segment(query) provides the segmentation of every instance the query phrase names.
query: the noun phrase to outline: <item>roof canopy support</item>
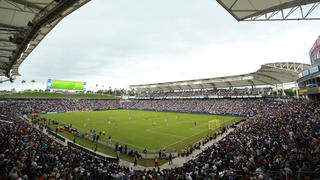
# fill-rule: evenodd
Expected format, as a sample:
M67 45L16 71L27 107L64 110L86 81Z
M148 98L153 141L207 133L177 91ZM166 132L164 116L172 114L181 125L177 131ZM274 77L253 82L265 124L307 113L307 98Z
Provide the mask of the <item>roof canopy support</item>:
M29 2L26 0L8 0L10 1L20 5L24 5L22 6L27 7L38 10L39 12L42 8L42 7L35 4L31 2Z
M0 59L2 61L9 63L2 67L5 71L0 71L0 77L4 76L12 81L15 77L20 75L18 71L19 66L47 34L65 17L91 0L14 0L0 0L0 10L1 14L6 16L0 18L0 55L5 56L10 56L10 58Z
M0 51L12 52L13 50L12 49L8 49L0 48Z
M231 14L236 20L241 21L268 21L291 20L320 20L319 14L314 11L320 4L319 0L288 0L284 1L274 0L254 0L256 1L248 0L217 0L217 2Z

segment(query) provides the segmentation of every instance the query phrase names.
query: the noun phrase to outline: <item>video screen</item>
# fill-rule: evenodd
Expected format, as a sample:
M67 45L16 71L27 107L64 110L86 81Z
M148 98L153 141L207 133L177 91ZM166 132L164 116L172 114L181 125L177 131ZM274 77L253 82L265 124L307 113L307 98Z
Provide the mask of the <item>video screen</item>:
M62 80L48 79L48 87L49 91L51 89L57 89L72 90L76 90L83 91L84 89L84 87L86 83L84 82L67 81Z

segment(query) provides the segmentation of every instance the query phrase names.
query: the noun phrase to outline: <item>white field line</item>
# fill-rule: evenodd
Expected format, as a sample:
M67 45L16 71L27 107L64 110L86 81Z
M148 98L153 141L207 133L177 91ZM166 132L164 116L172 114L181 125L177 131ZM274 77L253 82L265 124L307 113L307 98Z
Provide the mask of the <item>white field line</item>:
M200 131L200 132L190 136L186 137L181 140L177 141L174 143L170 144L165 147L166 148L173 145L177 144L185 140L197 135L202 133L206 131L207 130L203 131Z
M157 134L161 134L170 136L180 138L184 138L180 140L170 144L164 147L166 148L173 145L177 144L185 140L202 133L206 131L206 130L200 132L187 137L176 135L169 134L165 133L157 132L152 132L151 130L155 129L159 129L164 127L158 127L154 128L150 128L146 130L146 131ZM129 145L140 149L142 150L146 147L143 147L129 143L113 138L111 138L120 143ZM175 125L183 124L186 122L180 122L176 123L171 123ZM153 117L153 119L161 120L161 118L159 117ZM198 127L191 127L193 128L189 128L189 129L194 131L196 129L193 129ZM156 150L151 150L150 148L149 152L156 152ZM175 116L168 116L168 118L171 117L177 117ZM229 121L234 119L236 118L232 118L227 121ZM84 128L80 127L78 128L84 130Z
M164 147L166 148L173 145L177 144L185 140L195 136L202 133L206 131L205 129L204 131L200 131L200 132L190 136L186 137L181 140L177 141L166 146ZM130 145L134 147L141 148L139 149L143 149L146 147L143 147L135 145L121 141L117 139L115 139L117 142ZM146 131L154 133L155 132L150 131L154 129L159 129L163 127L157 127L155 128L151 128L146 130ZM171 136L180 137L185 137L183 136L172 135L170 134L164 133L160 133L156 132L159 134L163 134ZM150 150L152 149L148 150L150 152L156 152L156 150ZM232 119L228 119L230 120L234 120L236 118L230 118ZM195 129L192 128L188 128L193 130ZM179 124L183 124L181 123L176 123Z
M142 150L146 147L142 147L140 146L134 145L130 143L125 142L114 138L111 139L114 139L116 141L125 145L125 144L130 145L134 147L136 147ZM84 131L84 133L86 129L85 129L81 127L77 128L80 129ZM106 140L102 140L104 141L108 143L108 141Z
M146 147L143 147L135 145L125 142L119 140L114 138L111 139L115 139L114 140L125 145L126 144L131 146L136 147L142 150Z
M159 132L153 131L150 130L154 129L156 128L153 128L145 130L148 131L150 133L164 135L170 136L178 138L184 138L184 136L182 136L171 134Z

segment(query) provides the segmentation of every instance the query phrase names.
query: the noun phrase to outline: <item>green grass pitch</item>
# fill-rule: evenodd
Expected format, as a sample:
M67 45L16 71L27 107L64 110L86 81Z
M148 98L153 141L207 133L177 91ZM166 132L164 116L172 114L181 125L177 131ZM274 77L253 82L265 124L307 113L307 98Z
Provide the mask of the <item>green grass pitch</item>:
M112 138L112 143L126 144L130 148L141 152L145 147L149 153L157 152L161 149L166 148L168 152L177 150L179 153L182 148L199 141L204 137L213 132L208 126L208 121L215 119L220 120L220 126L230 125L232 123L241 119L241 117L222 116L203 114L177 113L167 112L144 111L132 110L109 110L107 111L77 112L68 113L44 114L40 116L46 118L55 120L62 124L72 124L72 128L76 128L81 132L90 132L90 129L95 129L98 135L100 130L106 132L106 135L101 137L100 140L107 140L109 134Z

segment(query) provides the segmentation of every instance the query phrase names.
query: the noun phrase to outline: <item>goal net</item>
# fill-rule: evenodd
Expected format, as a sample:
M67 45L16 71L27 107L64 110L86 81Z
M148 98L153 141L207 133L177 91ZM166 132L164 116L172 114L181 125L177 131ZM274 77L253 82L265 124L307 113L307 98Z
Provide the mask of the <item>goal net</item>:
M210 130L215 130L219 128L220 126L220 120L216 119L212 120L211 119L208 123L208 126Z

